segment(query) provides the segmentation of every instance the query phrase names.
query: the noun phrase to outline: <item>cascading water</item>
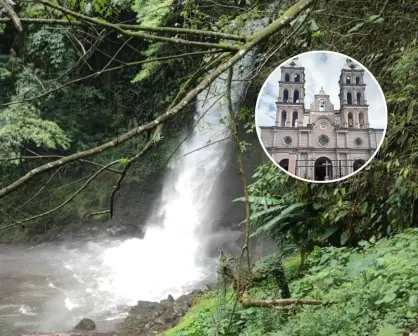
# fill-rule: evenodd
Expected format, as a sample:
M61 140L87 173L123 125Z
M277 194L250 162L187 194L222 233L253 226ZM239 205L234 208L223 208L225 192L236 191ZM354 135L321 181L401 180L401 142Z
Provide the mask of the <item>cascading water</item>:
M216 142L230 136L229 129L220 120L229 114L224 99L227 74L223 74L206 90L199 94L196 104L196 126L192 133L182 145L170 165L170 170L166 177L160 200L155 205L156 212L147 221L144 239L130 239L123 241L108 240L88 243L45 244L31 248L6 248L0 255L0 328L9 335L17 335L28 330L37 331L64 330L72 328L79 319L86 316L92 317L104 331L106 321L121 318L126 315L124 307L134 304L139 300L162 300L170 294L176 297L192 290L215 274L214 269L216 261L206 256L207 247L210 243L213 215L225 205L217 201L218 188L221 182L220 176L228 164L228 148L232 144L230 140ZM254 53L249 53L234 68L232 98L234 106L238 107L245 88L243 80L252 68ZM264 20L248 24L255 30L266 24ZM228 240L227 234L223 232L223 239Z
M111 280L117 292L133 303L137 300L160 300L171 294L175 297L185 293L201 282L208 279L209 274L213 274L213 260L205 260L204 255L209 233L201 227L211 225L211 217L216 208L223 206L216 201L216 190L220 175L226 167L228 160L225 156L230 143L221 140L229 138L229 128L220 121L229 113L223 98L226 91L226 74L216 79L210 88L199 94L196 105L195 127L192 133L180 148L178 155L171 164L171 170L166 179L161 199L157 206L159 213L148 221L144 238L127 240L117 247L107 250L104 254L104 263L115 272ZM238 104L245 87L242 80L249 71L252 55L247 55L235 68L233 81L232 98L234 105ZM155 223L153 218L163 218L163 223Z

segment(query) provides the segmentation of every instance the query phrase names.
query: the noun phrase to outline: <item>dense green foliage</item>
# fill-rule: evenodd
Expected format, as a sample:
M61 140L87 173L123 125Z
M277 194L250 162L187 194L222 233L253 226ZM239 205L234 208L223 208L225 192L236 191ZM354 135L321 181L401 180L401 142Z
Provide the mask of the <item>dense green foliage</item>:
M0 37L0 104L7 104L0 107L0 186L4 187L37 166L50 162L51 158L33 159L28 156L66 155L91 148L111 139L132 128L157 117L172 101L180 84L201 65L199 56L189 59L188 64L181 58L157 63L151 62L101 74L95 72L129 62L193 51L186 46L181 51L166 44L132 40L109 33L95 37L96 31L85 31L51 25L31 24L23 37L16 34L11 26L6 26ZM60 204L76 191L98 167L77 161L50 174L45 174L6 199L0 200L0 206L4 212L0 219L0 225L6 226L16 221L41 213ZM0 234L0 240L9 241L52 236L70 224L75 231L87 222L82 218L87 214L108 208L109 197L118 175L106 171L93 184L60 211L31 222L27 230L12 230ZM182 115L167 124L164 131L164 141L159 146L158 151L152 151L145 156L140 165L134 165L125 181L146 184L145 178L149 177L149 186L154 183L153 175L161 173L168 158L173 152L180 140L179 136L190 126L194 110L192 106L188 106ZM135 4L124 2L92 1L89 15L109 20L137 20L142 24L151 26L166 25L173 8L156 1L147 3L145 7L141 1ZM150 135L144 134L113 150L95 157L94 162L104 164L112 160L132 157L142 149ZM19 14L25 17L62 19L67 17L56 11L46 10L44 6L29 3L23 5ZM83 4L71 1L66 4L68 8L87 14ZM149 202L159 193L157 188L150 196ZM92 76L76 83L72 82L88 75ZM105 219L106 215L88 219ZM19 208L13 207L19 201ZM160 10L152 10L156 5ZM146 202L145 209L150 207Z
M240 132L255 137L254 112L255 100L266 77L283 61L299 53L311 50L334 50L353 57L370 69L381 85L387 99L389 114L388 132L380 152L369 166L350 179L330 185L309 184L292 179L270 163L256 168L250 187L252 237L263 235L277 243L277 253L265 257L251 270L262 275L263 281L254 284L248 291L252 298L261 300L280 298L281 292L277 282L277 268L289 250L298 254L285 260L284 267L292 298L316 298L327 301L326 305L283 310L252 307L245 309L236 303L234 291L222 288L201 298L178 326L166 332L166 336L242 335L247 336L338 336L401 336L417 325L418 234L416 228L418 217L418 153L417 130L418 55L416 25L418 8L415 1L382 1L368 0L356 2L317 0L312 11L302 13L291 24L257 46L258 57L250 77L245 105L239 116ZM79 14L111 23L138 23L148 28L168 26L228 33L239 31L247 19L264 18L270 22L278 18L294 1L279 1L276 7L265 9L272 1L251 1L95 0L90 2L69 0L59 4L74 12L68 15L38 3L24 3L16 9L20 17L77 21L82 26L25 23L25 34L17 34L12 25L1 25L0 33L0 188L6 186L33 169L58 157L84 151L116 138L123 133L160 116L172 103L187 81L211 62L216 55L189 54L203 49L195 44L214 42L222 46L235 43L197 34L161 32L159 41L149 37L157 32L147 30L148 38L128 36L99 26L90 26L78 18ZM35 238L44 239L86 228L86 215L109 209L109 198L121 173L131 158L140 152L152 135L145 132L125 143L91 158L95 162L76 161L34 179L6 198L0 200L0 229L58 206L72 195L102 166L115 160L114 171L106 170L70 203L58 211L0 233L1 241L18 241ZM120 207L137 227L138 215L150 208L168 158L178 146L180 135L189 130L193 120L193 102L189 102L182 112L164 124L163 141L147 153L127 174L124 186L144 187L134 207ZM239 145L248 159L261 149L243 140ZM168 43L164 38L185 38L194 43ZM154 59L180 54L188 56L158 61ZM93 217L105 221L108 215ZM231 121L223 120L227 128Z
M165 336L208 336L216 335L291 336L397 336L404 335L416 326L418 309L418 229L410 229L388 240L383 239L374 244L363 240L356 248L316 247L307 260L307 268L302 276L298 275L299 259L294 257L287 259L284 264L293 298L316 298L326 301L326 305L297 308L292 313L268 308L253 308L243 309L239 307L232 313L234 301L229 291L224 297L222 293L205 294L175 328L163 334ZM254 298L263 299L278 297L278 291L274 281L268 279L252 288L251 293ZM272 270L271 264L277 256L271 255L259 261L255 268L267 272ZM232 314L232 323L228 328Z

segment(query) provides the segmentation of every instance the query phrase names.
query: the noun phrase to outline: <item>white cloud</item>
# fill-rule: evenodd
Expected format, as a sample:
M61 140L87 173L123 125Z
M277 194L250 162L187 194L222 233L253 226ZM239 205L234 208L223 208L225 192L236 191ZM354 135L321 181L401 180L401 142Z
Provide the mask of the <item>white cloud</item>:
M346 61L346 56L328 52L322 52L320 53L306 53L298 56L299 62L305 69L305 108L309 108L314 99L314 95L318 93L322 86L326 94L330 95L330 99L336 110L340 108L338 83L341 71ZM276 108L275 104L279 93L280 67L277 67L267 80L260 93L256 114L256 123L260 126L273 126L276 116ZM361 66L365 70L364 77L364 82L366 85L365 97L369 106L369 119L370 127L375 128L385 128L387 123L386 103L379 86L367 69ZM352 60L357 64L356 60Z

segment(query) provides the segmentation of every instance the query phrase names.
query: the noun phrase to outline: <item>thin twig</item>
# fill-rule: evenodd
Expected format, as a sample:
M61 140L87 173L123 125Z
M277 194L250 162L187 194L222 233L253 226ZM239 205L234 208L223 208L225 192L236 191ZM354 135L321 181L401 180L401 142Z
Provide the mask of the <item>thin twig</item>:
M64 206L70 202L82 191L98 176L105 170L113 165L120 163L120 160L116 160L106 165L106 166L100 169L87 180L82 187L81 187L75 192L65 201L59 205L47 211L24 219L20 221L17 221L14 223L4 227L0 227L0 231L19 225L50 214L56 211Z
M127 30L133 30L155 32L162 32L176 34L186 34L212 37L230 40L233 40L245 42L246 38L243 36L217 32L201 30L197 30L185 28L161 27L148 27L139 25L121 24L115 24L113 25ZM19 18L22 23L45 24L56 25L60 25L67 26L65 25L84 27L91 25L83 22L65 20L55 19L29 18ZM9 23L12 21L8 18L0 18L0 23ZM102 25L99 23L94 23L95 25L100 26Z
M125 162L124 167L122 173L117 182L113 190L112 191L109 203L109 216L111 220L113 218L114 208L114 199L116 194L120 189L122 183L128 171L132 164L136 161L151 148L152 145L156 145L161 139L161 134L163 125L161 124L156 130L154 134L142 150L142 151L137 154L133 157Z
M202 147L198 148L183 155L184 156L191 154L205 148L218 143L226 140L229 140L231 137L230 136L216 141L214 142L212 142Z

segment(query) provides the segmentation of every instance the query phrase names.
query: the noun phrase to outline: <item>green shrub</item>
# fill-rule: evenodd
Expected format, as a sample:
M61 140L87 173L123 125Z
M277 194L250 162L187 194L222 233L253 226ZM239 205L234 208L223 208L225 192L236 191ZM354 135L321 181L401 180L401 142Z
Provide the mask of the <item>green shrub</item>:
M303 277L298 279L299 258L293 257L286 259L283 264L287 275L291 280L290 285L292 297L299 298L316 298L329 302L323 306L307 306L290 313L270 308L254 308L242 309L238 304L231 318L234 298L230 295L228 300L221 301L214 293L199 302L185 317L178 326L164 334L164 336L204 336L209 335L250 336L401 336L417 325L418 301L418 229L409 229L390 239L383 239L374 244L363 241L357 248L315 248L307 260L307 269ZM279 291L273 279L267 279L249 291L254 299L279 298ZM268 272L268 265L274 265L279 255L273 254L260 260L255 267L258 271Z

